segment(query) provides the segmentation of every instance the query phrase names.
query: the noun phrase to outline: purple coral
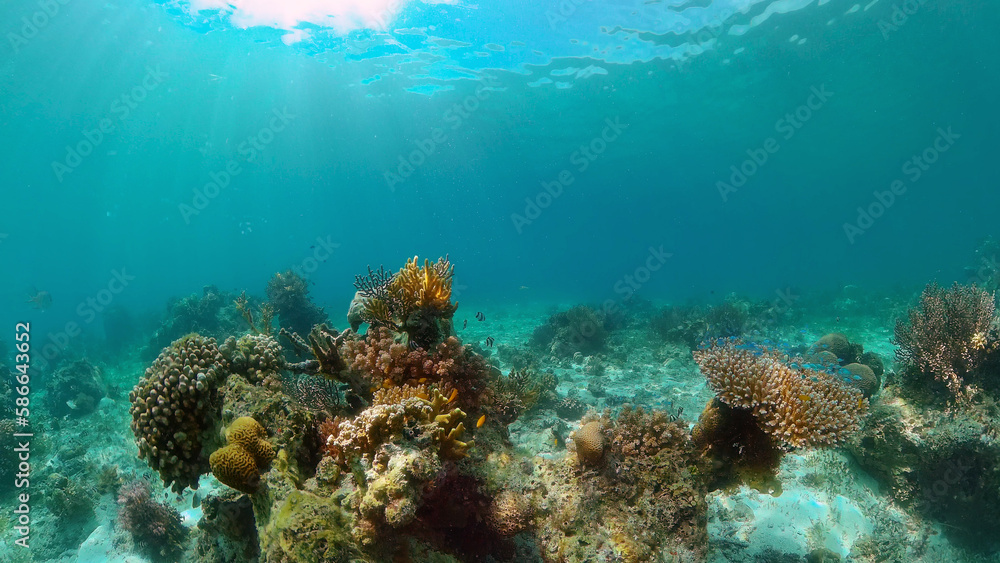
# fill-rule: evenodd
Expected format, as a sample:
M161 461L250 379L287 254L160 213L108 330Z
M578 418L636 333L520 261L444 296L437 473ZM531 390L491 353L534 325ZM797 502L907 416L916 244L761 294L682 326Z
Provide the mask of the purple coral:
M173 560L178 553L187 531L182 524L181 516L175 508L153 499L149 483L139 480L121 488L118 499L119 508L118 517L118 527L129 532L137 545L145 549L156 560Z

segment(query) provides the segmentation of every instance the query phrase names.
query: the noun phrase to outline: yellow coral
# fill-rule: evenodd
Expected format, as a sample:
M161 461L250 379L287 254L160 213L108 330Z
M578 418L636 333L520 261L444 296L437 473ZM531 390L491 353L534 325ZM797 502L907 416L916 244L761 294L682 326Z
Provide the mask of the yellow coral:
M209 460L212 472L220 482L245 493L252 493L257 489L260 479L260 472L275 458L275 447L264 439L267 435L265 429L252 417L239 417L226 430L227 445L212 453Z
M257 489L260 479L258 468L252 454L240 445L231 444L218 449L210 455L210 463L212 471L216 478L225 485L245 493L252 493Z
M253 456L256 463L259 467L265 466L273 460L275 453L274 446L265 440L267 436L265 429L254 419L250 417L240 417L234 421L226 431L226 438L228 443L238 445L242 447Z
M426 258L422 267L418 266L418 257L414 256L413 260L408 260L406 264L392 281L392 290L397 293L403 302L408 305L418 307L426 307L441 311L446 311L453 308L450 302L452 286L453 267L445 258L432 265Z

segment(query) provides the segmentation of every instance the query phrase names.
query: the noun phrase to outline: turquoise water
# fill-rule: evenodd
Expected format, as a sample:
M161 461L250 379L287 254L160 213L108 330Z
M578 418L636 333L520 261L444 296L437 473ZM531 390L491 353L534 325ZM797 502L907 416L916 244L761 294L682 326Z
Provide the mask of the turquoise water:
M480 451L536 460L535 480L557 482L582 421L624 402L674 412L691 427L712 394L690 353L697 343L669 336L684 321L663 312L681 304L702 308L687 319L711 318L708 307L735 303L747 317L731 331L710 320L692 336L779 340L799 355L827 332L843 332L898 373L894 329L928 282L995 284L986 237L995 236L995 171L1000 7L977 1L724 0L659 2L576 0L507 3L454 1L290 2L11 0L0 6L0 107L3 204L0 208L0 339L4 363L16 374L16 323L29 323L35 438L33 548L16 547L16 487L6 486L0 561L118 561L154 556L111 539L122 532L117 485L87 489L87 511L43 500L93 481L111 466L127 481L145 477L159 496L165 484L137 455L127 396L162 348L191 331L223 341L248 331L231 303L246 290L257 321L274 273L294 270L333 329L345 330L357 276L381 265L396 273L413 255L454 264L455 334L507 375L523 351L560 379L553 400L579 394L580 412L544 405L509 424L509 440L477 438ZM709 486L698 494L709 508L692 519L706 536L692 542L674 527L646 542L649 551L621 547L622 527L576 533L600 538L607 550L557 549L551 508L534 507L533 533L518 529L516 556L500 549L489 556L401 526L417 543L410 560L604 560L756 560L712 526L752 514L778 513L805 499L849 516L793 515L790 528L847 560L952 560L997 557L980 530L957 539L945 532L969 527L954 515L974 508L920 509L897 497L857 449L791 451L777 471L786 488L776 509L742 489ZM552 348L537 331L577 304L593 306L610 336L595 349ZM170 496L192 532L185 550L158 555L165 560L349 560L326 555L237 555L195 549L200 522L189 490ZM889 534L871 506L899 511L898 527L926 525L929 548L896 557L850 552L858 537L878 537L882 547L919 541ZM66 368L84 359L96 369L92 406L79 413L76 397L51 398L91 368ZM810 485L809 474L848 475L872 485L862 492ZM195 320L176 301L210 295L222 306ZM526 494L524 476L515 488L491 482L487 503L499 504L500 490ZM935 466L913 486L931 489L946 469ZM230 490L207 476L205 499ZM230 407L230 415L263 417L250 406ZM596 377L621 401L591 392ZM302 361L288 341L277 338L289 360ZM341 404L325 417L359 414ZM417 504L428 511L437 497L428 492ZM805 551L787 548L788 561L804 560ZM390 560L363 550L359 560ZM266 519L246 509L261 531ZM60 443L80 443L71 456Z

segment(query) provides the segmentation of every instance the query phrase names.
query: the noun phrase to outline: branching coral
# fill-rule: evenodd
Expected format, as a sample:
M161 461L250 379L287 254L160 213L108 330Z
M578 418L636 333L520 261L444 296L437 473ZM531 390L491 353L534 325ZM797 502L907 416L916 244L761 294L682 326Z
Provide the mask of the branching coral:
M137 481L122 488L118 497L119 510L117 524L119 528L129 532L135 542L157 561L179 561L181 544L187 532L177 510L170 506L156 501L152 497L149 484L143 481Z
M828 373L799 366L793 368L785 363L785 356L774 350L745 345L737 340L720 340L694 352L694 357L710 385L722 401L734 408L750 409L763 430L785 444L796 447L834 445L843 441L859 429L859 421L867 410L867 402L860 391L843 383Z
M912 364L946 384L955 397L968 398L973 391L966 385L968 377L998 346L997 321L993 294L973 286L963 286L956 283L949 290L932 283L924 289L918 305L910 310L906 320L896 320L895 341L898 347L897 356L900 361Z
M197 335L190 335L177 341L170 347L165 349L148 369L130 394L132 422L131 426L139 448L139 457L146 460L153 469L158 471L165 484L171 484L174 491L179 492L186 487L197 488L198 477L208 468L207 454L202 451L202 447L218 416L218 399L217 388L229 373L228 364L213 339L205 339Z
M268 303L265 303L260 306L260 329L255 323L253 314L253 310L245 291L234 301L235 306L248 324L253 334L270 336L273 330L272 325L274 311L272 306Z
M454 268L445 256L433 264L427 259L420 267L418 257L414 256L397 274L389 275L382 267L378 271L368 270L368 276L356 276L355 285L362 300L361 319L374 327L386 327L397 333L406 333L408 342L423 348L430 348L452 333L451 320L458 305L451 303L452 283Z

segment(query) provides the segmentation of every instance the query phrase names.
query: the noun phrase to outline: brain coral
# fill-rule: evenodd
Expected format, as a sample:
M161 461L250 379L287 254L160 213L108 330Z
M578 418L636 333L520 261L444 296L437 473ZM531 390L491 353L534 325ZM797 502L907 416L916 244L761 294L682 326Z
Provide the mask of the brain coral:
M275 450L273 445L266 441L266 430L252 417L240 417L233 422L226 431L228 445L214 452L210 457L210 465L213 473L219 481L233 488L246 493L253 493L259 485L261 471L275 458Z
M176 493L187 487L196 488L199 476L206 471L208 464L207 456L203 454L202 447L215 425L219 410L217 388L228 374L228 365L214 340L194 334L182 338L163 350L130 393L132 422L131 427L139 448L139 457L147 462Z
M577 455L582 463L590 465L595 465L600 462L604 454L605 445L606 441L603 432L603 428L599 421L593 421L582 426L573 436L577 451Z

